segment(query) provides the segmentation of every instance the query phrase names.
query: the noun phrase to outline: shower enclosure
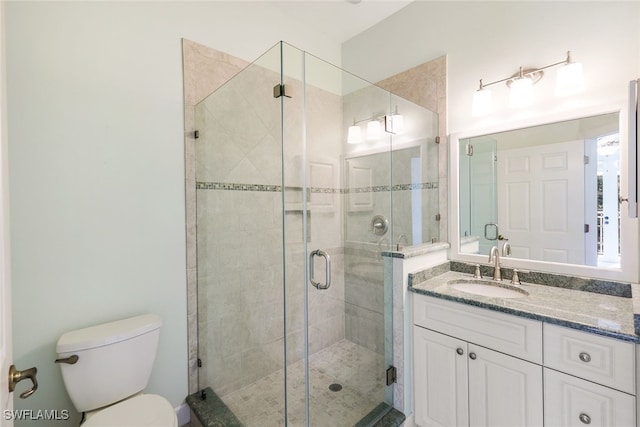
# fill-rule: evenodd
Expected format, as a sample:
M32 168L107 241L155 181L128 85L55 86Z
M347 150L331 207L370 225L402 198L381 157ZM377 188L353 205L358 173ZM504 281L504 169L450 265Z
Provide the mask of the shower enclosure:
M383 272L383 257L402 247L438 240L438 214L437 116L433 113L289 45L279 43L196 105L196 162L197 244L199 389L210 387L244 426L349 426L374 420L393 405L393 341L391 272Z

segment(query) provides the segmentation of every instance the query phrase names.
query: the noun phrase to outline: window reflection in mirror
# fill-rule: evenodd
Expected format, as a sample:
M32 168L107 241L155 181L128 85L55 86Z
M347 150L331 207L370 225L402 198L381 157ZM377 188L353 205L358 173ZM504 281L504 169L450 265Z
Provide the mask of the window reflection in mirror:
M459 167L460 253L488 254L491 247L509 242L514 258L613 268L620 268L620 213L619 194L620 172L620 142L618 113L612 113L459 140Z

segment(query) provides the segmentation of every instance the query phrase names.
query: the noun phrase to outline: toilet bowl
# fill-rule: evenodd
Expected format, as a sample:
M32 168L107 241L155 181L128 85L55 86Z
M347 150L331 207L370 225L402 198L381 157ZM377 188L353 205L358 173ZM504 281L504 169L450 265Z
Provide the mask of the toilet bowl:
M178 425L176 416L173 408L169 402L164 398L160 396L151 394L143 394L138 396L127 399L119 403L97 411L88 415L87 420L81 425L84 427L129 427L127 426L136 427L146 426L153 427L177 427Z
M174 409L168 400L159 395L142 393L148 383L157 349L160 328L163 323L158 315L147 314L72 331L63 334L58 341L57 346L58 359L66 389L76 409L86 415L86 420L82 425L86 427L113 427L120 426L141 427L145 426L162 427L177 427L177 419Z

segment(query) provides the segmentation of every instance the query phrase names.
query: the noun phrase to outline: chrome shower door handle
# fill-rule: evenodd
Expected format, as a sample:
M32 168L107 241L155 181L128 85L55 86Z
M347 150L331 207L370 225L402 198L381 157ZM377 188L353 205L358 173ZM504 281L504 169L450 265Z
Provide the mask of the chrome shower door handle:
M321 290L328 289L331 283L331 260L329 255L324 251L318 249L311 252L309 256L309 278L312 285L317 289ZM314 274L314 256L320 256L325 258L326 268L326 283L316 282Z
M486 223L484 227L484 238L488 240L494 241L499 239L498 225L494 223ZM491 226L493 229L493 234L489 234L489 230Z

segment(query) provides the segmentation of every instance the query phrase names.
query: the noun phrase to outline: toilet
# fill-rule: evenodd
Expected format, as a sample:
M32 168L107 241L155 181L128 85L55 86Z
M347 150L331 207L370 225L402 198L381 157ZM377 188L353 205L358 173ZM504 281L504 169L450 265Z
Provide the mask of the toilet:
M65 387L76 409L86 417L83 427L145 426L162 427L177 427L178 423L176 414L170 402L161 396L142 393L148 383L156 354L162 320L158 315L147 314L67 332L58 340L56 349Z

